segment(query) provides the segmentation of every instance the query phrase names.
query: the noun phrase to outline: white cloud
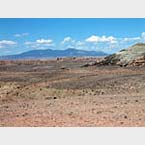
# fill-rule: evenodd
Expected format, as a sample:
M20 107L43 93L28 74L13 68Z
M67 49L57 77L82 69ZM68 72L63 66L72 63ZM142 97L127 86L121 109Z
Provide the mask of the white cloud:
M16 42L8 40L1 40L0 43L2 45L6 45L4 44L9 45L15 45L16 43Z
M15 37L21 37L28 36L30 34L28 33L22 33L20 34L14 34Z
M0 43L0 48L11 47L16 45L17 43L17 42L9 40L1 40Z
M35 41L27 41L23 43L26 45L34 45L41 46L39 45L43 46L42 45L46 46L50 46L54 45L53 40L49 39L45 40L47 39L39 39Z
M74 43L76 41L74 40L70 37L65 37L61 43L61 44L70 43Z
M61 42L63 43L71 41L71 37L65 37L63 41Z
M118 43L117 38L110 36L109 38L108 36L108 41L113 44L114 44Z
M139 37L133 37L131 38L124 38L123 41L129 42L130 41L134 41L142 39Z
M93 35L85 40L87 41L85 42L98 42L99 41L99 37L94 35Z
M145 39L145 32L142 32L141 37L143 39Z
M52 44L53 40L49 39L48 40L44 39L39 39L35 41L37 42L35 43L42 44Z
M56 45L52 42L54 41L50 39L39 39L35 41L28 41L24 42L25 45L31 48L36 49L49 49L47 48L51 46L52 47Z
M77 44L75 45L80 46L84 46L85 44L85 42L79 41L75 43Z
M88 42L92 42L95 43L100 42L104 42L117 43L116 38L112 36L107 37L105 36L100 36L102 37L93 35L91 36L84 41Z
M26 45L30 45L35 43L33 42L27 41L23 43Z
M70 37L68 36L69 37L65 37L60 43L60 47L59 45L60 49L74 48L76 48L76 41Z

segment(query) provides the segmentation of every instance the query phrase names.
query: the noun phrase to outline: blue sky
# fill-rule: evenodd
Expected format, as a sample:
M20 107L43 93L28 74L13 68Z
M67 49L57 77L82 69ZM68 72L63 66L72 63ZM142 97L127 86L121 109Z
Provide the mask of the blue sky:
M138 42L145 42L145 19L133 18L123 18L125 19L119 18L34 18L0 18L0 55L7 55L16 54L31 50L40 49L61 49L74 48L84 50L88 50L103 51L107 53L113 53L125 48Z

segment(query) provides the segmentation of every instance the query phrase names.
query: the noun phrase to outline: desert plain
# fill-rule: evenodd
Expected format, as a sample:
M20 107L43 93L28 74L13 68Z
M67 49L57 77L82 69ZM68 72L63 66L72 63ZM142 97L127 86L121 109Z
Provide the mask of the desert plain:
M100 61L101 58L93 58L65 58L45 60L28 60L6 61L0 61L0 126L3 127L122 127L128 127L145 126L145 66L132 66L124 67L108 65L94 65L85 67L85 64Z

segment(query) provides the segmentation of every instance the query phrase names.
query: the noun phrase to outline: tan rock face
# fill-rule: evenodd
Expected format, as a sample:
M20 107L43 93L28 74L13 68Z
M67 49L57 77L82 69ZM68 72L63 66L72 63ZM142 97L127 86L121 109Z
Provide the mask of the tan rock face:
M131 66L129 65L138 66L143 66L145 63L145 44L143 43L138 43L132 46L127 49L122 50L119 52L115 54L105 57L104 61L102 61L102 64L107 65L113 65L128 66L128 65Z
M141 56L134 60L130 63L129 64L129 65L136 66L144 66L145 64L145 55L143 56Z

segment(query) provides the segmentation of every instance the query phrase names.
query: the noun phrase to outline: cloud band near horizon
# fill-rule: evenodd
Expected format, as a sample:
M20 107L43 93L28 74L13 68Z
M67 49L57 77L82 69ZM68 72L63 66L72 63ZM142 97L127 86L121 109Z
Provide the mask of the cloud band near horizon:
M34 41L27 41L26 37L25 40L23 42L19 42L12 40L0 40L0 50L5 50L8 52L7 50L9 49L9 53L15 49L17 47L19 47L21 50L20 46L22 47L26 47L29 52L29 50L40 49L58 49L62 50L63 49L74 48L76 49L92 51L92 50L97 51L103 51L106 53L112 53L118 51L127 47L132 44L140 42L144 43L145 41L145 32L143 32L139 35L141 36L131 37L117 38L113 36L109 36L101 35L103 36L93 35L87 37L83 40L78 40L74 39L70 36L67 36L63 38L64 39L57 43L52 39L50 38L46 39L42 38L41 39L37 39ZM14 37L21 37L31 35L30 33L24 33L20 34L14 35ZM21 52L23 52L22 49Z

